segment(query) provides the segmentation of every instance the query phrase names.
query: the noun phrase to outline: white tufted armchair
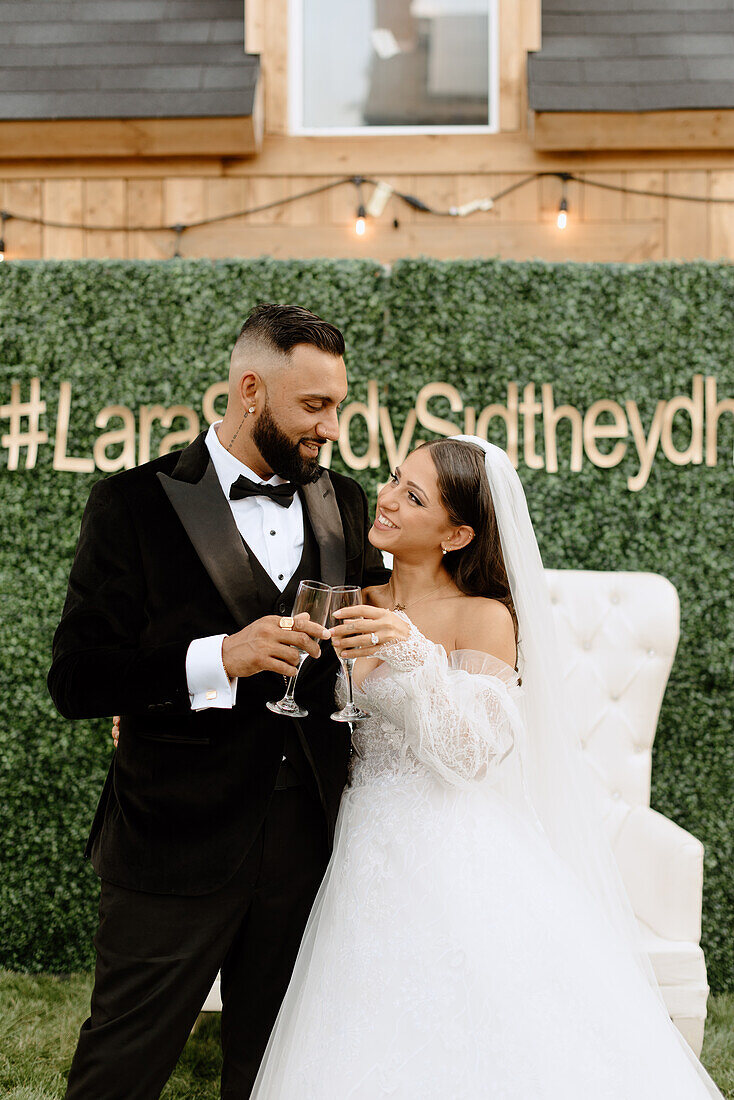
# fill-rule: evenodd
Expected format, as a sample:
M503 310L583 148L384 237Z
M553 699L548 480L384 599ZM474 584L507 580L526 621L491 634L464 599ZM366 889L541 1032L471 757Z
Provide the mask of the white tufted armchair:
M613 848L671 1017L698 1056L702 1045L708 991L705 962L700 945L703 872L703 846L696 838L650 807L651 754L660 708L679 638L679 604L676 589L664 577L649 573L546 570L559 636L565 651L567 682L583 716L583 743L599 781L607 809L607 824ZM202 1011L221 1009L218 975Z
M609 837L670 1015L697 1055L702 1047L708 989L704 957L700 946L703 873L703 846L694 836L650 808L651 751L661 704L679 639L679 603L676 590L666 578L652 573L546 570L558 631L565 652L567 683L580 708L583 745L603 788Z

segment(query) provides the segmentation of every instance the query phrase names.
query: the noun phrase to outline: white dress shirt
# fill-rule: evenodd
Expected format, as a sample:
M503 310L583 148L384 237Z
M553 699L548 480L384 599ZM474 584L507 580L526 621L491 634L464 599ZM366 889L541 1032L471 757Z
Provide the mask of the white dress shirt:
M286 508L265 496L230 500L229 491L232 484L242 474L258 484L271 485L283 484L286 480L275 474L266 482L230 453L219 440L216 430L219 421L211 425L205 438L214 468L238 529L252 551L280 591L284 590L300 562L304 540L304 526L302 505L298 494L294 495L291 505ZM188 648L186 658L186 674L192 710L212 708L229 709L236 703L237 677L230 681L225 674L222 659L222 644L226 635L222 634L193 640Z

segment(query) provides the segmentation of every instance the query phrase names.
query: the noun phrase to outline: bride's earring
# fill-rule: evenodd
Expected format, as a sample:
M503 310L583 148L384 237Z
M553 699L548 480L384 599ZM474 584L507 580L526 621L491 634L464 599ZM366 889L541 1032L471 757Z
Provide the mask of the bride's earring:
M447 549L443 547L441 547L442 553L442 555L445 555L447 553Z

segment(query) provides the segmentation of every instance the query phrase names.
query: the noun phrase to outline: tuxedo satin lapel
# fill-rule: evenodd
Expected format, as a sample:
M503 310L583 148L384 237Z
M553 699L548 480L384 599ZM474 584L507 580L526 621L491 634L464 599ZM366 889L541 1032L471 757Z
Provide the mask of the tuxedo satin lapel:
M199 482L210 462L210 457L206 442L207 429L204 429L193 442L178 453L178 458L171 475L176 479L187 482Z
M302 492L320 552L320 575L323 582L332 586L344 584L346 565L346 553L344 532L332 482L327 471L324 471L318 481L304 486Z
M213 463L209 460L201 476L195 481L182 480L180 476L199 471L201 456L197 450L191 456L186 453L197 447L198 439L183 454L171 477L160 472L157 475L195 550L226 605L240 628L252 621L253 606L257 596L257 588L248 557L228 503L223 493Z

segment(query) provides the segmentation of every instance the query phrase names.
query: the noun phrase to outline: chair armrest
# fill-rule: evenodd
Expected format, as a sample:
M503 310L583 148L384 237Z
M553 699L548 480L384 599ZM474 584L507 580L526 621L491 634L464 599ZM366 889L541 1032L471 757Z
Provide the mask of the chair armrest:
M634 911L659 937L676 941L700 942L703 877L703 844L691 834L650 807L640 806L629 811L614 840L613 846L618 865Z

